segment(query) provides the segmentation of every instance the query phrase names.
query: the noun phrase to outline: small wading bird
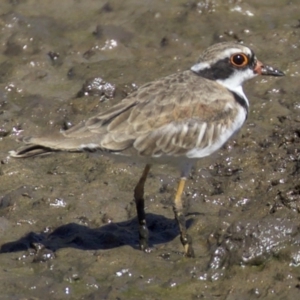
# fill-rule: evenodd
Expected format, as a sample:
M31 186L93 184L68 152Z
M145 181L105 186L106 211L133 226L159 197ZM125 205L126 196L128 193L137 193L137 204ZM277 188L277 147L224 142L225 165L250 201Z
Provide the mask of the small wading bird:
M186 179L194 163L200 158L210 155L221 147L233 134L239 130L247 118L249 103L242 89L243 82L258 75L281 76L285 74L279 70L265 65L258 60L253 51L244 45L228 42L213 45L203 52L198 61L191 69L171 75L143 85L118 104L107 110L55 136L35 137L29 137L22 139L26 145L10 153L12 157L23 158L58 151L79 152L83 151L92 152L97 152L109 155L127 156L133 161L143 161L146 165L143 172L134 190L134 195L139 225L139 238L140 248L145 251L149 251L148 238L144 207L144 185L152 163L164 164L168 163L179 166L181 175L174 201L174 213L180 229L180 237L186 257L194 257L192 239L187 233L185 217L183 210L182 195Z

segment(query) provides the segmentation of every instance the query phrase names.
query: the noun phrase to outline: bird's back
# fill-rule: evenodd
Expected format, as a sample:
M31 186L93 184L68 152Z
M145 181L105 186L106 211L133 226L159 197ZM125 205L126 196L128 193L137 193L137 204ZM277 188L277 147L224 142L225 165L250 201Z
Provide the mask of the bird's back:
M215 142L223 131L233 126L232 120L240 113L241 108L236 102L231 92L214 81L203 78L189 70L180 73L176 73L158 80L145 84L118 104L103 112L55 136L33 137L24 138L24 142L28 144L11 154L16 157L25 157L52 151L102 151L132 156L136 155L149 157L170 156L184 156L192 148L204 148Z

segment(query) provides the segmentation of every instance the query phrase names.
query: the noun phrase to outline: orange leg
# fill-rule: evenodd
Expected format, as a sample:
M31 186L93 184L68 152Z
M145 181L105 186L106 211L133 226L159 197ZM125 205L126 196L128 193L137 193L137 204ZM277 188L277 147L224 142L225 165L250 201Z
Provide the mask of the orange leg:
M192 239L187 233L185 216L183 211L182 196L186 180L186 177L181 177L178 186L175 197L173 210L174 210L175 217L178 223L180 231L180 238L181 242L184 247L184 250L185 256L190 257L194 257L194 251L192 245Z
M146 223L144 205L144 187L151 165L147 164L145 167L141 177L140 177L139 181L134 190L134 199L136 204L137 216L139 224L139 239L140 249L148 253L149 249L148 241L149 237L149 232L147 228Z

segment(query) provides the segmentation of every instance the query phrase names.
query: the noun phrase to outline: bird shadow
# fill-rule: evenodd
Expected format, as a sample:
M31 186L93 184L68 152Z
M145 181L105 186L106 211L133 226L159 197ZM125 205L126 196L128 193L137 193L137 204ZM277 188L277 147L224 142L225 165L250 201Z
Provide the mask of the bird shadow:
M22 237L18 240L6 243L0 246L0 253L5 253L23 251L35 248L37 244L54 252L62 248L74 248L84 250L93 250L110 249L128 245L135 249L139 248L139 243L138 222L136 217L127 221L107 224L98 228L93 228L75 223L71 223L60 226L49 233L44 232L40 233L31 232ZM149 241L150 247L156 244L166 243L176 238L179 234L179 230L178 225L175 219L169 219L163 216L149 213L146 216L147 225L149 232ZM189 218L186 223L188 229L192 225L193 219Z

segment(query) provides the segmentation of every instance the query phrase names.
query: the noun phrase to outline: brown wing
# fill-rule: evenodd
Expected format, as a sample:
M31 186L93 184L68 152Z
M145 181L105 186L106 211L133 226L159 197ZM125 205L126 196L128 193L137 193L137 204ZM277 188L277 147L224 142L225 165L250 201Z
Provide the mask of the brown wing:
M142 156L161 155L179 155L196 146L205 147L213 142L225 130L227 126L231 126L230 120L238 113L236 104L230 92L216 83L211 81L207 85L207 80L196 75L189 71L172 75L161 80L146 84L120 103L107 111L88 120L81 129L85 130L87 135L98 136L99 148L111 151L120 151L131 156L135 152ZM78 127L65 132L66 137L70 138L84 135Z
M15 157L30 156L29 152L58 150L69 151L81 151L87 149L99 149L127 155L157 156L164 155L182 155L195 146L200 147L205 147L213 142L230 125L230 120L235 118L238 112L237 106L230 92L217 83L203 78L198 76L190 71L174 74L157 81L152 82L142 86L123 101L104 112L83 122L64 132L60 136L35 138L28 138L24 141L30 145L15 153Z

